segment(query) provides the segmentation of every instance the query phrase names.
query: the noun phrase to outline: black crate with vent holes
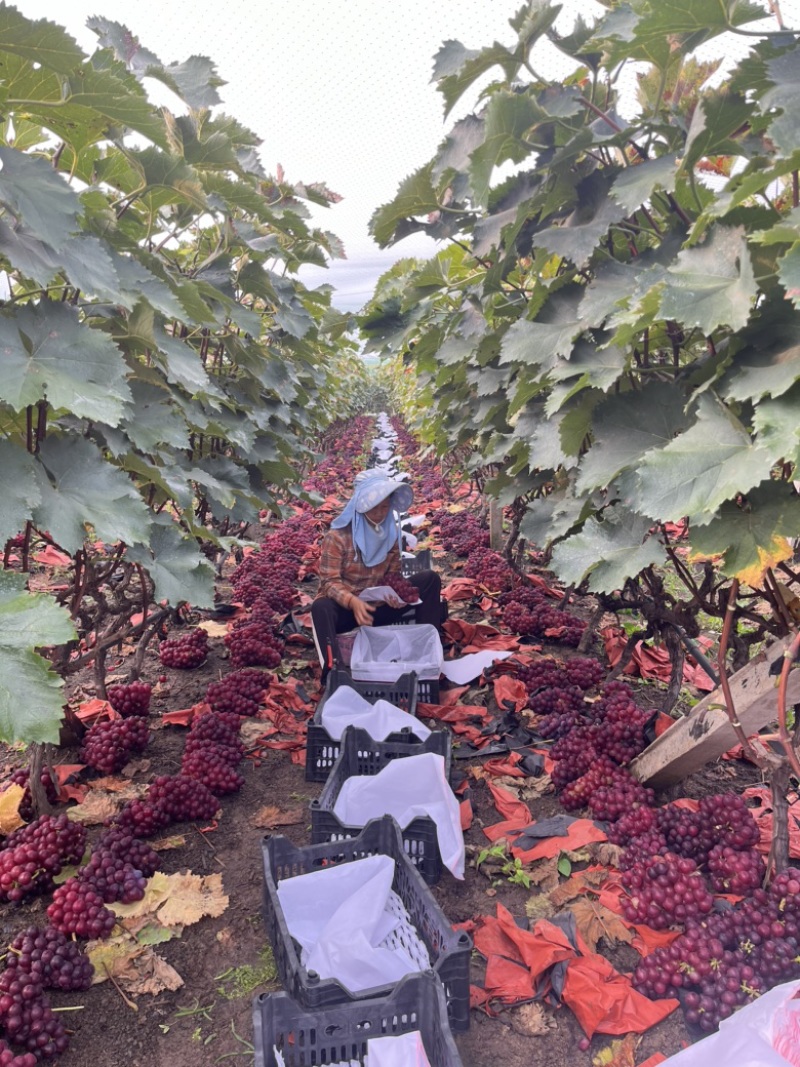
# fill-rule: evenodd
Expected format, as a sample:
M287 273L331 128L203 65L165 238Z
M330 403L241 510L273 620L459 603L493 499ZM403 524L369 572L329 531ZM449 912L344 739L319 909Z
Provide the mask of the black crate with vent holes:
M359 1003L388 994L393 987L390 983L351 994L336 978L321 978L301 965L299 948L289 932L277 892L279 882L337 864L352 862L373 855L389 855L395 862L393 889L404 905L410 922L429 953L432 969L444 989L450 1027L455 1030L467 1030L469 1025L469 971L472 942L467 933L454 930L406 852L400 829L393 818L387 816L370 821L357 835L299 848L283 836L265 838L262 845L264 873L263 913L279 976L288 993L306 1009L326 1009L333 1005L355 1001Z
M413 556L401 557L401 573L406 577L432 569L431 549L424 549L417 553Z
M417 699L417 677L415 673L404 674L394 682L357 681L346 671L338 667L330 672L326 681L326 687L312 720L308 723L305 774L307 781L325 782L339 754L341 742L332 738L322 723L322 712L327 701L341 686L347 686L372 704L381 698L412 715L416 715ZM391 733L385 740L407 744L412 750L408 754L413 754L421 739L412 733Z
M406 976L387 996L363 1001L343 1003L316 1010L305 1009L286 993L263 994L253 999L255 1067L279 1067L279 1054L285 1067L313 1067L317 1065L355 1062L362 1065L366 1063L367 1042L377 1038L393 1038L418 1030L431 1067L462 1067L462 1062L448 1025L444 992L440 982L430 971Z
M388 741L376 742L363 730L348 726L342 738L339 756L327 779L319 798L311 803L311 836L314 844L336 839L357 837L361 832L363 827L345 825L334 813L333 809L344 782L352 776L375 776L394 759L433 752L444 757L445 776L449 779L451 763L451 741L448 731L433 731L428 738L410 751L408 745ZM443 865L439 848L436 824L432 818L426 816L413 819L401 832L406 853L428 885L435 885L442 877Z

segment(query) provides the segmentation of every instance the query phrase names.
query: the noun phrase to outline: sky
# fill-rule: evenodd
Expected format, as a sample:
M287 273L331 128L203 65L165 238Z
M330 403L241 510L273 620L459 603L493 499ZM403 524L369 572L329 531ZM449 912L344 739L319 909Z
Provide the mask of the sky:
M344 242L348 260L333 262L329 270L305 269L301 276L310 287L326 282L336 286L335 304L344 310L357 310L369 299L378 276L400 257L433 255L437 245L423 235L413 235L390 249L380 251L368 234L369 219L378 206L392 199L401 180L429 160L453 122L475 105L473 90L444 122L442 99L430 80L434 56L444 40L457 39L469 48L481 48L496 40L511 45L515 36L507 23L523 0L247 0L20 0L17 6L28 18L47 18L67 28L88 53L94 49L97 37L85 26L88 17L98 15L123 23L165 63L185 60L191 54L209 55L226 84L219 90L223 109L262 137L261 160L270 173L280 164L288 181L323 182L344 199L330 209L314 209L314 223L337 234ZM558 28L567 29L578 9L586 19L603 11L594 0L564 0ZM545 41L536 65L548 76L563 76L570 70L564 58ZM800 26L800 0L781 0L788 25Z

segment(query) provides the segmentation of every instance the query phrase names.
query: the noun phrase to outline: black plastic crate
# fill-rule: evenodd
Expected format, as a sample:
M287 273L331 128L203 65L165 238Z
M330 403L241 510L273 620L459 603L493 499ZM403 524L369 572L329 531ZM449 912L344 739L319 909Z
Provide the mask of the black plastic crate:
M319 703L312 721L308 723L305 774L306 781L325 782L339 754L341 742L331 738L321 721L324 704L336 690L346 684L372 704L382 698L412 715L416 715L417 697L417 676L413 673L403 675L395 682L360 681L353 679L347 671L340 668L331 671L327 679L325 691ZM415 746L421 742L414 734L393 733L385 740Z
M332 811L344 781L352 776L375 775L393 759L433 752L443 756L445 761L445 774L449 778L451 763L451 743L448 731L433 732L424 742L416 745L411 752L408 745L388 741L376 742L363 730L349 726L344 732L339 756L318 799L311 803L311 831L313 844L358 836L364 828L344 825ZM440 880L443 868L438 842L438 834L434 820L426 816L416 818L401 830L405 851L428 885L434 885Z
M401 557L401 572L405 577L432 569L432 560L431 551L429 548L420 551L412 557Z
M282 1056L286 1067L317 1067L317 1065L356 1062L364 1064L368 1041L375 1038L399 1036L414 1031L420 1032L431 1067L462 1067L462 1062L448 1026L444 991L438 979L429 971L406 976L387 996L376 999L344 1003L317 1010L304 1009L287 993L263 994L253 1000L255 1067L277 1067L276 1049Z
M469 971L472 942L468 934L453 929L422 877L406 853L400 829L394 819L387 816L371 821L356 835L299 848L280 835L263 840L264 883L263 912L279 976L287 991L306 1009L326 1009L333 1005L385 996L393 987L389 985L370 988L353 995L335 978L322 979L302 966L298 947L290 935L277 894L278 881L312 872L321 868L378 854L391 856L395 861L393 888L403 902L410 920L429 952L433 970L444 989L450 1026L455 1030L467 1030L469 1025Z

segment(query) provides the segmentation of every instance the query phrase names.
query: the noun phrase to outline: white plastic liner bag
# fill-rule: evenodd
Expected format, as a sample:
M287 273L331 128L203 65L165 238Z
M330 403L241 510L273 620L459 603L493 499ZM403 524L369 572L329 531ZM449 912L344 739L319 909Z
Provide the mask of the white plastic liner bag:
M361 680L395 681L403 674L414 670L421 679L438 679L444 663L442 643L437 628L430 624L414 624L404 626L360 627L356 635L351 658L351 672L354 679Z
M715 1064L737 1067L800 1067L800 1001L793 998L800 993L800 981L791 981L775 987L738 1011L720 1024L719 1030L664 1061L664 1067L708 1067Z
M341 685L326 701L322 708L321 722L332 740L341 740L345 728L349 725L357 726L365 730L374 741L382 741L391 734L409 728L420 741L425 741L431 732L420 720L385 700L381 699L372 704L349 685Z
M407 974L431 968L431 962L427 948L412 925L402 902L392 888L395 864L390 856L376 855L279 881L278 896L290 934L300 944L302 965L323 978L335 978L351 993L397 982Z
M363 1067L431 1067L419 1031L414 1031L407 1034L373 1039L367 1042L367 1052L363 1063ZM358 1060L349 1060L330 1065L330 1067L362 1067ZM285 1067L285 1063L280 1052L274 1048L275 1057L278 1067Z
M371 819L390 814L403 829L417 817L431 817L436 824L439 850L443 861L456 878L464 879L465 852L459 804L447 781L444 757L434 753L425 753L392 760L375 776L351 776L344 781L334 804L333 813L345 826L362 827Z

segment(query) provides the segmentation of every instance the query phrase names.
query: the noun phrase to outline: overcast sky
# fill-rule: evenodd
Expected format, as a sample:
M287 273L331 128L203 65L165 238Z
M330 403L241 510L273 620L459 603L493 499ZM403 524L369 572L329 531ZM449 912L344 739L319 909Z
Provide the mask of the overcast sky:
M341 236L349 259L334 263L329 271L303 275L308 285L326 280L337 286L336 305L356 310L370 297L377 276L400 256L433 254L436 245L417 234L382 253L368 236L368 220L377 207L392 198L400 181L431 157L450 125L475 102L471 91L444 124L441 97L430 82L433 57L443 41L454 37L470 48L481 48L496 39L509 44L515 39L507 21L521 5L521 0L280 0L56 0L25 0L16 6L29 18L45 17L66 27L86 51L93 51L97 37L84 27L88 16L99 15L123 23L167 64L194 54L209 55L226 84L220 91L224 109L262 137L261 159L269 172L280 162L289 180L322 181L345 198L335 208L315 210L315 222ZM545 42L536 64L550 76L563 76L569 68L559 53ZM603 10L592 0L563 0L565 29L578 9L586 19ZM788 24L796 26L800 0L782 0Z

